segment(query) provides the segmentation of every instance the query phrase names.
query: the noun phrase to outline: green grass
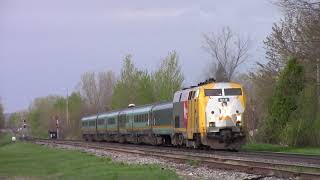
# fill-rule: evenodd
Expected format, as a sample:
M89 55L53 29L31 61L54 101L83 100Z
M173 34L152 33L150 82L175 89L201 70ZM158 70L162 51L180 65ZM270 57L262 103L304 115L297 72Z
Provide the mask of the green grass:
M290 147L278 145L270 144L244 144L246 145L242 146L242 150L247 151L264 151L275 152L290 153L301 154L316 155L320 155L320 147L303 147L305 148Z
M7 144L11 143L11 140L12 136L8 133L0 133L0 147L3 146L7 145Z
M201 163L200 160L193 159L190 157L188 157L187 161L187 165L188 164L191 166L197 166Z
M64 150L52 149L38 145L27 143L20 142L16 143L11 143L0 146L0 177L25 177L28 179L52 179L178 179L178 176L172 171L164 169L154 165L129 165L122 163L111 162L111 159L98 157L80 151Z

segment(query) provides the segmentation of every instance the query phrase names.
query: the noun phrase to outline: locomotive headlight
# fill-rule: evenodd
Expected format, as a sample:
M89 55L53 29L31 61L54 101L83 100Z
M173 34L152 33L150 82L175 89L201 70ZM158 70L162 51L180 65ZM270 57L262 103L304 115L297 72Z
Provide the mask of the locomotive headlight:
M209 122L209 127L215 127L215 122Z
M241 122L242 119L241 114L237 114L236 117L237 122Z
M242 118L241 113L240 115L237 111L236 120L236 126L240 127L242 124L241 122Z

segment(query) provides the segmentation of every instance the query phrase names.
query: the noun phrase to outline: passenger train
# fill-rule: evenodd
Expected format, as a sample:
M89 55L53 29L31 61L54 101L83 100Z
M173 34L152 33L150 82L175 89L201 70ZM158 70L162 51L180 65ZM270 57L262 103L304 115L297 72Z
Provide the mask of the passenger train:
M195 86L175 92L172 102L167 102L151 104L137 107L132 104L127 108L108 112L82 118L82 135L85 140L89 140L98 141L102 140L107 141L113 141L123 143L127 142L132 143L142 143L154 145L164 145L183 146L196 148L205 146L215 149L238 149L244 141L243 122L243 114L245 110L246 98L241 85L237 83L227 82L220 82L216 83L212 78Z

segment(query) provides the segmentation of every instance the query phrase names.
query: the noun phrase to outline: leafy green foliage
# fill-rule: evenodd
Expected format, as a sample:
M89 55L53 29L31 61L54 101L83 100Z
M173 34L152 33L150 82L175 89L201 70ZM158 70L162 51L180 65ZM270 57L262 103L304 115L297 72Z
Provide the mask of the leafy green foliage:
M319 119L317 116L317 98L314 98L317 96L316 91L316 87L313 83L312 85L307 85L299 95L297 106L298 108L294 111L290 117L290 121L286 125L282 133L281 137L282 141L287 143L292 146L315 146L320 144L320 137L319 130L320 128L319 123Z
M268 110L268 115L267 120L265 126L265 137L268 142L277 143L279 142L283 131L290 119L292 112L296 110L298 106L297 105L297 98L299 94L302 90L304 86L304 75L303 66L300 65L295 58L291 58L288 62L286 66L280 76L277 82L275 90L271 98L270 103Z
M7 127L8 126L10 128L17 128L19 125L20 121L20 117L18 113L13 113L9 118Z
M127 55L124 60L120 78L117 82L115 86L114 93L112 97L112 107L114 109L127 107L128 104L132 103L138 105L149 103L153 102L152 93L152 84L150 75L145 71L141 71L137 69L134 65L132 61L132 57L129 55Z
M74 137L76 136L80 137L80 120L83 114L82 110L84 105L84 103L79 93L73 92L68 98L68 103L69 121L67 121L66 114L66 98L59 96L49 96L36 99L33 104L29 111L27 124L29 124L31 128L31 134L38 136L48 136L48 130L56 130L56 124L55 117L59 117L59 126L61 131L61 135L65 137L70 136Z
M166 57L162 62L158 70L153 73L149 73L146 71L140 70L135 67L132 61L132 57L128 54L124 59L123 65L120 77L116 84L113 92L112 101L112 108L115 109L127 107L127 105L132 103L137 105L141 105L155 102L164 101L168 101L172 100L174 92L181 88L183 80L184 80L178 60L178 55L174 52Z
M171 101L174 93L181 88L184 78L183 74L181 71L181 67L179 64L179 60L178 56L176 52L172 52L164 59L163 60L159 68L153 75L153 89L155 100L156 101Z
M0 149L3 145L4 146L8 144L12 142L11 141L12 135L9 133L0 133Z
M187 165L188 164L191 166L198 166L201 162L201 161L197 159L193 159L192 157L188 157L187 161Z

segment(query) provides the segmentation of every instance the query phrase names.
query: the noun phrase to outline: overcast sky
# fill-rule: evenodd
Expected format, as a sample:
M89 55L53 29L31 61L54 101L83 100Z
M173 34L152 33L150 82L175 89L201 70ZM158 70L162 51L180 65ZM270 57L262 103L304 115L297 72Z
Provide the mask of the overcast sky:
M0 0L0 96L7 113L27 108L34 98L51 94L65 95L66 89L73 90L79 81L81 74L87 71L97 71L112 70L119 72L123 57L129 53L133 55L134 63L140 68L151 70L155 69L159 63L161 58L166 56L170 51L174 50L178 52L183 71L186 77L185 85L190 85L197 82L203 78L203 71L210 58L202 48L203 42L203 33L215 32L225 26L230 26L232 30L244 36L249 35L253 42L251 53L251 62L241 68L244 70L250 70L254 61L264 61L264 51L262 42L271 31L272 24L278 21L281 17L280 11L268 0L223 0L189 1L185 0L179 1L165 0L161 1L139 0L114 1L100 0L5 0Z

